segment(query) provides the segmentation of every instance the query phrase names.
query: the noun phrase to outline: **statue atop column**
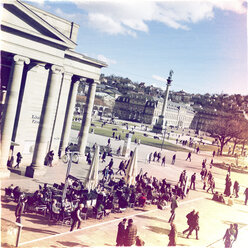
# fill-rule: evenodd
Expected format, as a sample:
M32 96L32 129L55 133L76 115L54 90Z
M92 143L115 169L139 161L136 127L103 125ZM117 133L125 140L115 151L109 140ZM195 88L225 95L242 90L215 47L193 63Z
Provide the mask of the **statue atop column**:
M175 73L173 72L175 71L171 70L170 69L169 76L167 79L167 84L171 85L171 83L173 80L172 79L172 75Z
M167 121L166 122L165 115L166 111L168 102L169 88L171 85L172 80L172 76L174 73L174 71L170 69L169 76L167 79L166 89L165 94L163 105L161 113L157 122L153 127L153 131L157 133L161 133L163 129L164 130L165 130Z

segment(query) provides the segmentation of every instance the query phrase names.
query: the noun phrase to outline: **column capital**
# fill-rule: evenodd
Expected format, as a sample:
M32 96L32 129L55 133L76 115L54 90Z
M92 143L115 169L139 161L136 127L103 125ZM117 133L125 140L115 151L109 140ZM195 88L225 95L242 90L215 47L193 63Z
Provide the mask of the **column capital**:
M73 73L67 72L64 71L64 79L67 80L71 80L73 76Z
M54 65L52 65L50 69L51 69L52 73L58 74L64 72L64 68L60 66Z
M23 64L24 63L29 64L30 63L30 59L26 57L18 55L15 55L13 58L13 60L17 63Z

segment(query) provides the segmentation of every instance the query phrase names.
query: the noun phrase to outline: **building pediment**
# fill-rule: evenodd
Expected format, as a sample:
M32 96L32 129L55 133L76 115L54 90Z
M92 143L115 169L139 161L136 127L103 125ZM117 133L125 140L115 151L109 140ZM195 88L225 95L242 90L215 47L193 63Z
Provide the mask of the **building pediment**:
M27 6L19 1L9 1L3 0L2 17L1 24L3 29L7 29L12 32L18 32L18 34L22 33L24 35L28 35L37 38L41 39L64 46L64 47L72 49L76 47L76 43L75 43L70 39L64 35L54 27L45 20L38 15Z

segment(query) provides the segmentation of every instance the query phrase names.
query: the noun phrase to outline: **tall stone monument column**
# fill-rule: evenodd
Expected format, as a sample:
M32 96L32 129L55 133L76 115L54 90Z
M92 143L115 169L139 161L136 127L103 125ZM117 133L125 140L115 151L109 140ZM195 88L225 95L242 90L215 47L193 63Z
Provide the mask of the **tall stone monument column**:
M36 138L35 146L31 165L26 168L26 176L33 177L39 176L45 174L46 170L44 166L44 160L46 155L48 151L48 147L50 139L51 132L54 114L55 106L57 102L57 98L56 98L60 81L61 81L61 76L62 68L53 64L50 69L50 73L48 79L48 83L44 99L39 126Z
M167 108L168 103L169 87L171 86L172 78L173 71L171 70L169 74L169 77L167 78L167 82L165 94L162 110L157 123L153 126L153 132L160 133L165 129L166 124L165 115Z
M0 165L0 178L8 177L10 173L7 167L8 156L9 154L14 124L20 88L23 72L24 67L24 63L29 64L31 59L18 55L14 55L12 69L8 85L6 100L2 120L1 127L0 154L1 158Z
M80 154L83 155L82 158L85 159L85 150L87 143L89 128L90 128L92 112L95 98L96 86L96 82L93 82L95 81L91 79L87 81L89 82L89 83L88 96L87 94L86 104L83 116L83 118L79 135L78 143L79 147Z
M81 81L77 80L71 82L71 91L68 97L67 107L65 116L64 125L62 133L61 142L61 150L62 148L61 156L63 156L65 152L65 148L68 146L70 133L71 129L72 122L74 109L75 109L75 106L77 94L79 83Z

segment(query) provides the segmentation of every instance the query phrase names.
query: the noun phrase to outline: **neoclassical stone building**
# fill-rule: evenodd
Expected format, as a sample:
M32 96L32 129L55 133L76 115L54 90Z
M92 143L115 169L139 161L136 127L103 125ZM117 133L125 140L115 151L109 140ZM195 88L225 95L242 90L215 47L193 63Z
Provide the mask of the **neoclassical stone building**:
M113 109L114 116L124 120L137 121L145 124L149 124L153 125L157 123L162 109L163 103L163 99L156 99L150 96L146 96L142 94L129 94L127 95L118 97L115 102L114 111ZM192 121L194 117L195 113L192 107L182 103L177 103L169 101L168 102L165 114L165 119L167 122L167 126L173 125L171 126L186 128L190 127Z
M75 52L77 36L79 29L77 24L63 19L20 1L4 1L2 6L1 27L1 98L1 148L0 173L1 177L8 176L9 172L6 165L11 151L14 156L20 151L23 156L23 165L27 165L26 176L33 176L45 174L44 159L48 151L53 150L56 155L60 147L65 148L68 144L78 85L87 82L89 87L79 140L80 153L84 153L87 140L96 88L102 68L107 64L91 58L79 53ZM18 146L11 147L14 141Z

